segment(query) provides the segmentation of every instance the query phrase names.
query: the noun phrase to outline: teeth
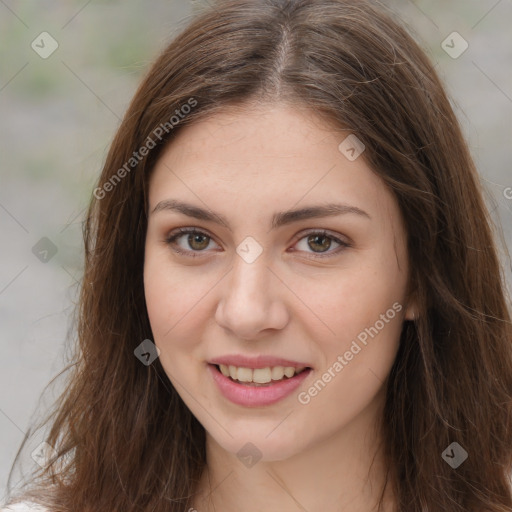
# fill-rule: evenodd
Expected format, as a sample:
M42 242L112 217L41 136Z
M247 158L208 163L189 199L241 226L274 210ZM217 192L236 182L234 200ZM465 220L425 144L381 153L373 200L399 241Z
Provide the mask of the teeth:
M238 367L237 370L237 380L241 381L242 382L251 382L253 379L253 373L251 369L249 368ZM233 376L230 370L231 377L234 378Z
M272 380L281 380L284 376L284 367L273 367L271 371L271 376Z
M229 366L220 363L219 367L222 374L227 377L231 377L231 379L243 382L263 384L273 381L281 380L285 377L290 378L303 371L306 367L301 367L297 368L293 367L284 367L280 366L257 369L253 369L244 367L237 367L230 365Z
M261 369L254 369L252 372L253 376L252 377L253 382L258 383L262 383L262 384L266 383L271 382L271 369L268 367Z
M229 372L229 376L234 379L237 379L237 368L234 366L229 366L228 370Z
M293 377L293 376L295 373L295 368L291 367L285 367L284 370L284 375L289 378Z

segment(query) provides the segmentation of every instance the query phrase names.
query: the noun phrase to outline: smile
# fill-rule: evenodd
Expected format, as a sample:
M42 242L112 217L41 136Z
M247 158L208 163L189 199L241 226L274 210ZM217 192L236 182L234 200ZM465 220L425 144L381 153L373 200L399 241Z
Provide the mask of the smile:
M221 394L233 403L248 407L257 407L270 405L279 401L290 395L304 380L313 370L308 367L289 367L277 366L261 368L251 368L220 364L208 364L208 369Z
M254 369L245 367L236 367L238 366L220 364L217 367L223 375L230 378L235 382L256 385L264 385L285 379L291 378L305 370L307 367L298 367L300 368L278 366Z

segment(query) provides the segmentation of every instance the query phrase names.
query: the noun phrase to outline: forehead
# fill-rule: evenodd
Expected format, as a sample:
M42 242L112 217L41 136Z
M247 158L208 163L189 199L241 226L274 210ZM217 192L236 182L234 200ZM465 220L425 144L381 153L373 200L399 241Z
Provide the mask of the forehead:
M335 129L321 118L306 110L283 105L272 105L225 111L203 119L181 129L159 158L151 176L149 193L150 211L160 201L176 197L209 206L212 210L225 212L227 216L246 215L256 210L262 215L266 212L270 215L276 210L314 203L347 203L373 213L377 219L395 212L397 207L394 199L381 180L366 163L362 155L354 160L349 160L339 148L350 134L349 130Z

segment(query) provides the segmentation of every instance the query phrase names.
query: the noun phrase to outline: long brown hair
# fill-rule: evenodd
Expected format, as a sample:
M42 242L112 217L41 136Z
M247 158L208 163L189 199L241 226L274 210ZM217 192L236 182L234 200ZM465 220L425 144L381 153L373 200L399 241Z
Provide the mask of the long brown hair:
M492 225L472 158L439 78L425 54L388 10L372 1L340 0L236 0L219 2L197 15L160 55L138 89L111 146L84 224L85 266L78 311L77 346L66 389L45 421L50 423L47 441L58 455L36 474L22 496L45 505L53 512L187 511L205 464L205 432L174 389L158 360L147 366L134 356L134 349L152 336L144 299L143 270L148 178L162 149L183 126L232 106L243 108L251 101L283 102L308 108L333 126L349 128L365 145L365 159L395 194L407 229L411 286L419 305L419 319L404 324L398 353L389 377L382 428L388 470L386 483L392 486L400 512L512 511L512 499L509 476L512 470L512 339L509 304L493 238ZM469 456L456 470L448 463L443 453L455 441Z

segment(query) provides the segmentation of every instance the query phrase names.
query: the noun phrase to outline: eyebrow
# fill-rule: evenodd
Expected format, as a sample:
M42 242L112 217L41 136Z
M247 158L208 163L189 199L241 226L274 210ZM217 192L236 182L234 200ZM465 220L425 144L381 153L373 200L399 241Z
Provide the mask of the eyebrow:
M329 203L331 204L310 206L298 209L279 212L274 213L271 225L273 229L306 219L324 217L330 217L345 214L355 214L366 218L371 219L370 215L362 209L350 205ZM224 226L231 231L228 221L224 216L190 204L173 199L167 199L158 203L150 214L154 214L161 211L172 211L180 213L199 220L208 221Z

